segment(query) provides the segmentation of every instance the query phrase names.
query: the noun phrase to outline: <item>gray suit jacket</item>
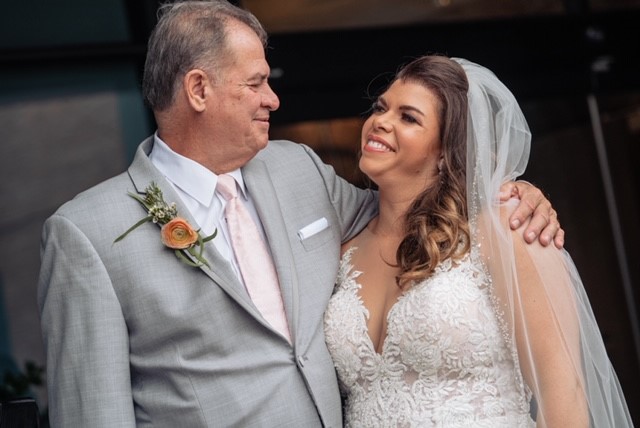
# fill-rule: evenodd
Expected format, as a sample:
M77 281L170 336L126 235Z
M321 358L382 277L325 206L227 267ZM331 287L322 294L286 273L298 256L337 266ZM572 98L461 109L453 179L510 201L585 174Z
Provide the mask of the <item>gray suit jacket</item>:
M142 143L129 170L84 192L63 206L46 221L43 231L42 258L38 297L47 361L47 374L51 424L55 427L206 427L248 426L334 427L341 426L341 404L333 365L324 342L322 315L333 288L338 264L340 244L365 226L375 212L375 194L360 190L343 181L307 147L283 141L273 141L243 168L243 175L264 226L279 277L293 340L293 347L264 321L231 269L212 244L206 245L205 256L212 268L194 268L180 262L160 241L159 226L147 222L116 244L112 241L145 215L143 207L126 192L141 192L154 180L164 192L166 202L177 202L179 214L195 224L173 189L148 159L152 138ZM330 227L302 241L296 233L303 227L325 216Z

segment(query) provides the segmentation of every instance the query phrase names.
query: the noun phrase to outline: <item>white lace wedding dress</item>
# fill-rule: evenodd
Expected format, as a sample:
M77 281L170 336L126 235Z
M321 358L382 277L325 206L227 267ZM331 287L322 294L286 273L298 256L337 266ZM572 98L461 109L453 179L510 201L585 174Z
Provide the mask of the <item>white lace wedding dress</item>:
M506 341L489 293L490 283L481 265L472 262L469 255L453 266L450 260L439 266L430 278L408 289L389 312L387 334L381 354L376 352L367 331L368 312L359 297L358 272L352 269L351 256L355 248L351 248L343 256L335 290L325 314L325 331L327 343L336 367L341 390L345 398L344 415L346 427L457 427L515 428L536 426L529 414L531 394L520 376L514 353Z

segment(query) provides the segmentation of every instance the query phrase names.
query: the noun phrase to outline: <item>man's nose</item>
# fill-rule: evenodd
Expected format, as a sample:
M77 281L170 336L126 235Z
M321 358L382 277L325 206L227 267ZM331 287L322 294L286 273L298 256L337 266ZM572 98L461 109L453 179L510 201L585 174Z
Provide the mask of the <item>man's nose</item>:
M270 111L274 111L278 109L280 104L279 98L267 83L265 92L263 95L263 103Z

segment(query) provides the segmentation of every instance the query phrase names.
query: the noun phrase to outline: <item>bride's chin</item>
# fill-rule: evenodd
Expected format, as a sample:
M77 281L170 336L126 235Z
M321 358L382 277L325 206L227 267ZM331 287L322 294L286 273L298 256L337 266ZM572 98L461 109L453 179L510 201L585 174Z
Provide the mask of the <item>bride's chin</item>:
M384 177L384 171L382 165L372 165L371 163L364 161L364 163L361 158L359 165L359 168L362 173L367 176L369 180L377 184L380 179Z
M359 161L359 167L360 171L366 175L371 179L373 179L373 176L380 167L380 166L375 164L377 163L371 160L372 159L368 159L365 157L361 157Z

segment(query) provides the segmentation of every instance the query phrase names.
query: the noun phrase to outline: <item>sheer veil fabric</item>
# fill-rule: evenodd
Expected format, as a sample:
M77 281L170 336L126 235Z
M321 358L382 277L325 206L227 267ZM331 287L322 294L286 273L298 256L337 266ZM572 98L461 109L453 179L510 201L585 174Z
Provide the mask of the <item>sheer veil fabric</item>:
M507 221L514 204L498 204L497 198L501 184L509 180L514 180L524 172L529 158L531 135L526 121L513 95L488 69L463 59L454 58L465 70L469 83L469 101L467 149L467 200L472 239L472 256L477 257L491 274L493 299L507 340L519 365L515 367L514 377L522 377L535 397L537 411L533 411L539 426L578 426L581 419L584 426L621 428L633 426L618 380L607 355L604 344L579 275L568 253L551 247L543 248L538 244L524 245L519 231L510 232ZM571 420L559 420L554 409L561 407L573 409Z

